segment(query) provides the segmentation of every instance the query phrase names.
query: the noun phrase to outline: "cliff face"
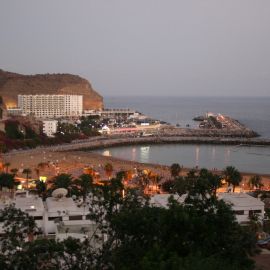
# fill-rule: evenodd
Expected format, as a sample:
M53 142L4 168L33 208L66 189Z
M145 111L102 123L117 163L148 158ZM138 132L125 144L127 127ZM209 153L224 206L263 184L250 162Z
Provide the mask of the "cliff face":
M70 94L83 95L83 110L94 109L98 109L103 107L103 100L102 96L97 93L92 87L90 83L86 80L76 75L66 74L47 74L27 75L23 75L15 73L7 72L0 70L0 95L2 96L4 104L8 107L17 107L17 96L20 94Z

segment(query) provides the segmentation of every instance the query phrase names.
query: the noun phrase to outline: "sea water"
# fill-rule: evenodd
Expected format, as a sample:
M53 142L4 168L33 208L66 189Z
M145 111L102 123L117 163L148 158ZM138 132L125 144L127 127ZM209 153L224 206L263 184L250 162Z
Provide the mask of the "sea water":
M199 123L192 120L194 116L202 115L207 112L220 113L235 118L258 133L265 138L270 138L270 97L185 97L105 97L105 108L129 108L137 110L154 118L159 119L174 124L180 124L182 128L189 124L192 127L197 127ZM136 146L114 147L96 151L102 154L114 156L114 157L148 163L154 163L170 165L176 162L186 167L205 167L209 169L222 169L230 165L237 167L240 171L259 173L270 174L270 146L254 146L250 147L240 146L204 145L192 145L170 144L168 145L148 145Z
M192 127L197 127L199 123L192 120L195 116L202 115L208 112L219 113L229 116L238 120L258 133L263 137L270 138L270 97L152 97L105 97L104 102L106 108L131 108L143 113L154 118L168 122L172 124L180 124L182 128L189 124Z
M221 170L228 166L234 166L242 172L258 173L265 174L270 174L270 146L261 147L259 146L254 146L250 147L246 146L212 145L183 144L151 145L144 145L113 147L109 147L105 149L99 149L94 151L106 156L112 156L117 158L141 162L144 163L151 163L169 165L175 163L179 163L179 164L189 168L204 168Z

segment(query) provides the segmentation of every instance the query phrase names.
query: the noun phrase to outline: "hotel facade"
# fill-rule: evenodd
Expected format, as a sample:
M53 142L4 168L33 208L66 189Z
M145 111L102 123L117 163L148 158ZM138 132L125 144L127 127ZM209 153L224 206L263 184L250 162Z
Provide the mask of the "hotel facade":
M57 118L64 117L81 116L83 111L83 95L18 95L18 106L22 111L23 115L32 115L38 118Z

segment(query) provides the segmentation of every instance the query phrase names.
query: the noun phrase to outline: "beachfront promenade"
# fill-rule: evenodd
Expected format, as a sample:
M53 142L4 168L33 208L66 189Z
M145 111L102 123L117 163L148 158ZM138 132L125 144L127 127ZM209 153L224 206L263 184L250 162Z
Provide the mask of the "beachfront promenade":
M25 177L22 173L24 168L30 168L32 171L32 178L37 177L35 170L39 163L46 163L49 165L40 171L40 175L48 177L49 179L60 173L67 173L77 177L82 174L85 167L91 167L100 173L101 177L105 179L104 165L109 162L113 164L114 172L125 170L126 171L136 168L142 170L147 169L161 176L163 180L170 179L170 171L168 166L156 164L149 164L126 160L119 159L109 156L105 156L89 151L79 151L86 149L99 149L115 146L126 145L179 143L186 144L200 144L255 145L270 145L270 140L260 139L221 138L207 137L134 137L121 137L115 138L111 137L99 136L83 140L73 142L68 144L40 147L34 149L22 150L14 150L4 154L3 158L5 162L9 162L13 168L19 168L18 177ZM261 175L266 188L270 188L270 175ZM243 183L247 183L249 178L255 174L242 172L243 178ZM182 171L186 173L190 169L186 168ZM215 170L215 173L222 173L218 171Z

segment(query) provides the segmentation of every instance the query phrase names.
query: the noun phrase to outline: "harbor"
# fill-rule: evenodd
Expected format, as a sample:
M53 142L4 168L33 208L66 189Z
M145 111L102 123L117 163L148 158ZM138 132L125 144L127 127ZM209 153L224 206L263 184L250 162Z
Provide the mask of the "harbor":
M143 114L127 109L125 115L123 114L123 110L115 109L101 118L101 122L107 125L101 124L102 128L99 130L101 134L109 136L119 136L124 135L140 137L154 136L163 137L170 136L193 137L205 137L244 138L254 138L259 136L259 134L237 120L222 114L207 113L203 116L195 117L200 123L197 127L192 127L188 124L184 127L180 127L178 124L174 125L160 120L154 119Z

